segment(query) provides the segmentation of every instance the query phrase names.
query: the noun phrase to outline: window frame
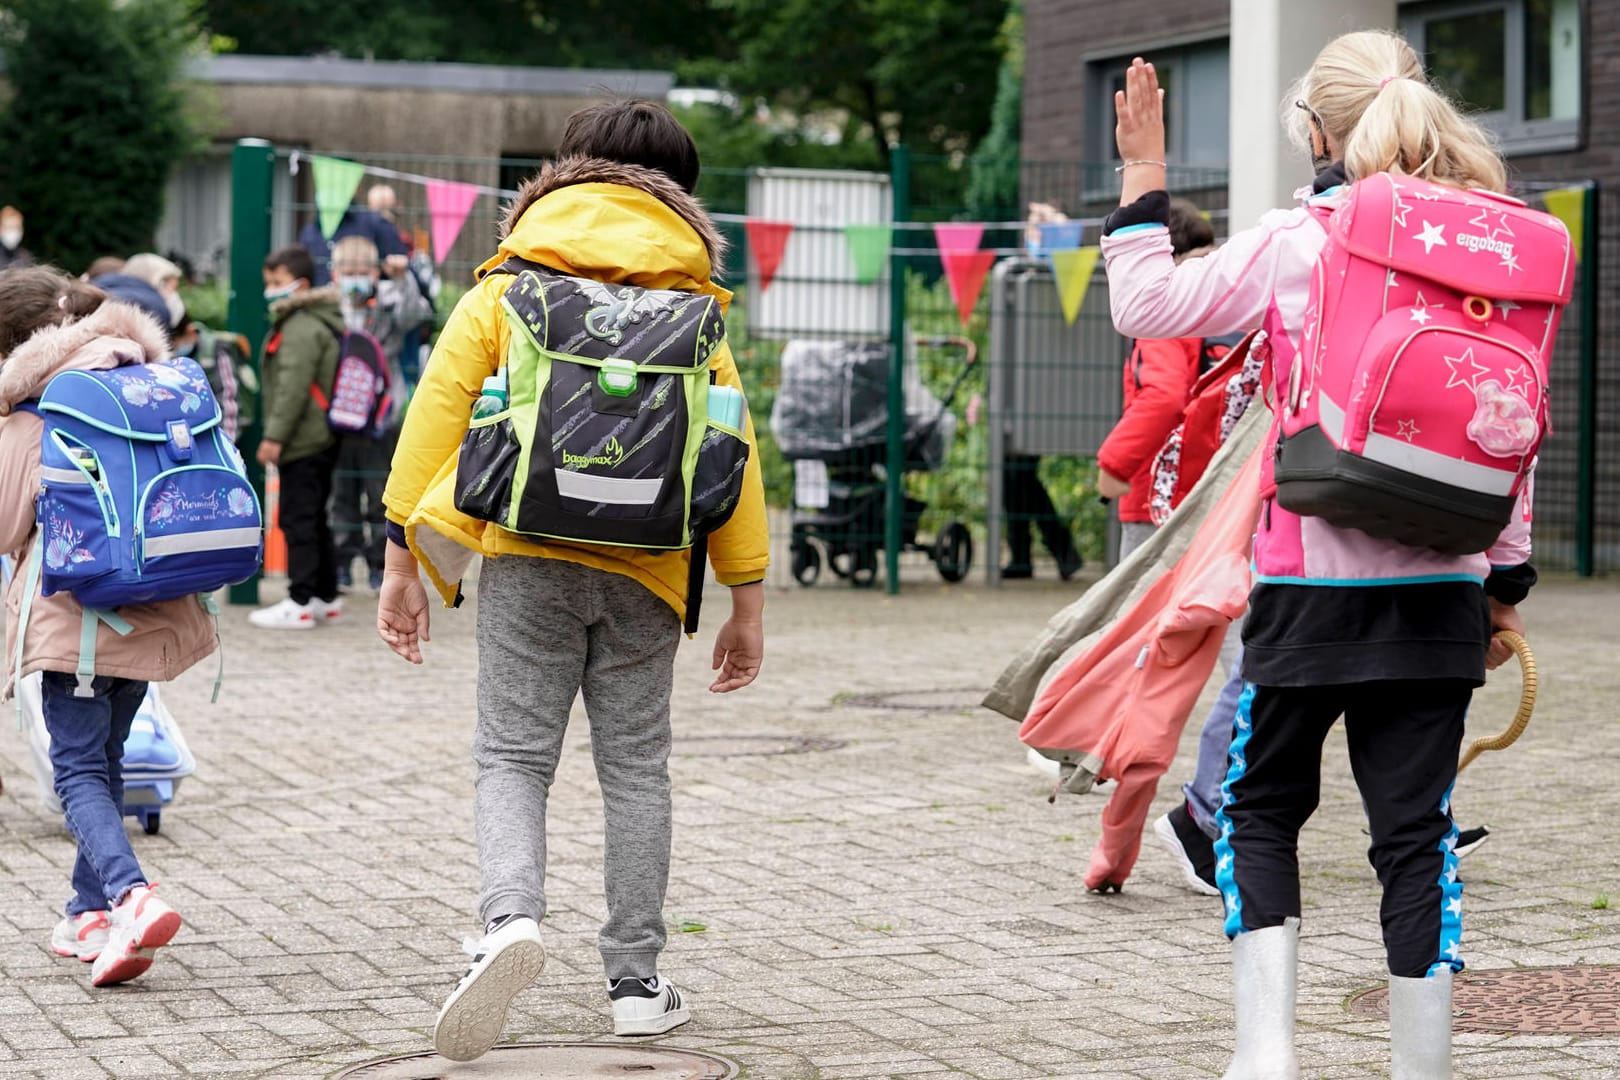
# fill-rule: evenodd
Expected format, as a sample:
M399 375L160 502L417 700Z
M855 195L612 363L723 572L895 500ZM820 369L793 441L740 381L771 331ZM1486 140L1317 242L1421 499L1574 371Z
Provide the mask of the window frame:
M1120 53L1112 50L1089 54L1083 57L1086 75L1087 100L1093 103L1082 120L1088 161L1111 167L1118 164L1113 99L1114 81L1136 55L1153 56L1156 64L1167 67L1171 73L1166 105L1167 115L1172 118L1166 157L1172 164L1212 172L1227 172L1230 168L1230 126L1231 44L1229 32L1208 31L1166 40ZM1226 124L1221 131L1221 160L1195 163L1187 160L1191 86L1186 76L1186 58L1198 52L1220 53L1227 62ZM1118 194L1112 175L1102 182L1088 175L1084 198Z
M1502 153L1511 157L1583 149L1589 94L1589 5L1580 3L1577 17L1579 21L1580 89L1577 115L1572 118L1528 119L1525 115L1527 64L1526 50L1527 10L1525 0L1427 0L1403 3L1398 15L1401 33L1426 62L1428 24L1433 21L1499 11L1504 15L1504 54L1503 89L1508 108L1497 111L1478 111L1471 113L1497 136Z

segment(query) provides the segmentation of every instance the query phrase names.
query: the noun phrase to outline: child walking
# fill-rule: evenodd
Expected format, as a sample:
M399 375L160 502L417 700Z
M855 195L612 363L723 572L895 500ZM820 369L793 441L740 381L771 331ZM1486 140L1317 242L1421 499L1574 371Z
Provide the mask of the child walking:
M585 428L554 468L551 455L535 452L515 514L532 505L538 489L573 494L614 522L630 520L624 507L667 483L604 474L658 436L653 430L619 440L643 416L666 416L677 353L706 362L710 406L742 389L728 346L709 333L661 341L677 310L692 310L691 296L726 305L731 295L711 280L725 245L692 193L700 170L695 143L669 112L654 103L632 101L592 106L569 118L557 160L526 185L507 216L506 235L448 321L407 415L385 496L389 543L378 617L379 636L400 656L419 664L429 613L418 567L427 571L448 606L458 602L461 570L474 552L484 555L479 581L475 815L482 887L478 915L485 932L466 976L446 1001L435 1026L435 1048L453 1061L476 1059L500 1039L510 1001L537 977L545 960L538 921L546 914L546 806L572 704L583 691L606 816L604 871L608 917L598 937L615 1035L658 1035L690 1019L688 1000L658 970L671 846L670 705L676 650L690 604L690 553L532 539L458 510L457 457L485 381L509 371L512 356L539 357L530 335L540 332L553 347L606 355L597 368L550 368L553 383L536 393L533 381L511 381L511 416L540 414L547 446ZM714 693L740 690L757 676L763 654L763 577L768 558L763 490L756 454L749 453L730 520L707 536L707 559L719 584L730 587L731 615L716 637ZM727 427L752 448L752 426L741 413ZM577 406L554 437L548 425L558 410ZM494 419L478 421L482 433L501 430ZM622 396L647 380L645 397ZM643 304L672 314L646 317ZM652 363L622 359L639 350Z
M155 950L172 940L182 920L155 892L134 854L124 829L121 763L124 743L151 681L169 681L213 652L217 644L213 623L195 597L119 607L122 635L106 620L97 624L93 678L78 677L83 609L69 591L43 595L21 571L12 577L7 598L4 700L16 692L15 678L42 671L42 702L55 788L78 846L64 918L51 933L51 948L59 955L91 963L91 984L100 987L128 981L148 970ZM41 486L41 418L17 407L39 397L53 377L64 371L109 369L167 359L164 329L136 307L107 300L100 290L44 266L0 274L0 550L25 567L41 540L34 499ZM22 611L28 611L25 636L19 633Z
M1243 637L1245 685L1235 724L1215 858L1233 945L1237 1046L1226 1080L1291 1080L1299 1075L1294 1039L1295 967L1301 906L1297 834L1317 805L1322 744L1329 726L1344 714L1352 766L1370 818L1372 862L1383 887L1382 923L1389 970L1393 1075L1398 1080L1450 1078L1451 976L1462 967L1459 948L1461 900L1449 799L1471 690L1511 654L1491 637L1492 628L1523 631L1516 607L1532 586L1527 481L1509 523L1488 552L1450 556L1289 513L1273 497L1265 502L1254 545L1255 584ZM1285 372L1303 343L1311 285L1332 216L1348 196L1346 182L1392 172L1459 189L1502 192L1505 171L1487 136L1427 83L1420 60L1402 38L1381 31L1342 35L1323 50L1297 88L1296 132L1320 173L1297 209L1271 212L1207 257L1176 265L1167 233L1162 96L1153 67L1136 59L1116 103L1125 188L1103 238L1115 324L1122 333L1142 337L1227 333L1264 323L1277 370Z

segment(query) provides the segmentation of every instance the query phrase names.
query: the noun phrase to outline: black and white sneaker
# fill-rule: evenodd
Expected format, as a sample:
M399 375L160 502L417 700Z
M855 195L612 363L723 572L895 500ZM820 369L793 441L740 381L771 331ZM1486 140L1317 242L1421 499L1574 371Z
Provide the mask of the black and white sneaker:
M441 1010L434 1031L434 1048L443 1057L453 1061L472 1061L489 1051L499 1039L505 1027L509 1005L518 994L532 984L544 967L545 953L536 921L528 917L511 915L493 921L481 941L466 940L462 947L474 958L471 966Z
M1476 828L1467 829L1459 831L1454 853L1459 859L1471 853L1480 847L1489 839L1490 833L1488 827L1481 826Z
M662 1034L689 1021L690 1013L682 994L666 980L656 976L647 980L631 977L609 982L609 994L614 1020L614 1033L618 1036L642 1036Z
M1164 848L1172 855L1181 870L1183 878L1188 887L1202 894L1218 896L1220 891L1216 884L1213 842L1195 823L1185 803L1183 803L1156 820L1153 827Z

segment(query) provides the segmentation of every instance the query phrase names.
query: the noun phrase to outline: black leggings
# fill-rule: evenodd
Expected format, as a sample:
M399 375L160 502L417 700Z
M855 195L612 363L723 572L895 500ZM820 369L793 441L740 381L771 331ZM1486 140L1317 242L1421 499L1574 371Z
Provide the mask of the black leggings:
M1372 840L1368 856L1383 887L1381 919L1390 973L1402 977L1422 977L1440 963L1460 971L1461 888L1454 851L1456 832L1450 813L1450 798L1472 683L1437 679L1296 688L1248 685L1240 703L1219 822L1223 836L1217 843L1217 879L1226 902L1228 936L1277 925L1302 913L1297 848L1299 832L1319 803L1322 746L1329 728L1341 714L1345 717L1351 766L1366 808Z

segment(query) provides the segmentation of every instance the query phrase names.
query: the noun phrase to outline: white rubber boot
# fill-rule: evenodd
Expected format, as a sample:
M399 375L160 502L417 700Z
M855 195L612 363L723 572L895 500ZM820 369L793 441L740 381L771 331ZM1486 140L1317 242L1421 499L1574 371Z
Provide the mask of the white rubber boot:
M1392 1080L1451 1080L1453 1075L1451 1063L1452 1007L1453 972L1447 967L1439 973L1423 978L1390 977L1389 982L1389 1001L1391 1024Z
M1222 1080L1299 1080L1299 1069L1294 1040L1299 919L1290 918L1281 926L1245 932L1233 940L1234 1000L1236 1019L1236 1045L1234 1056Z

